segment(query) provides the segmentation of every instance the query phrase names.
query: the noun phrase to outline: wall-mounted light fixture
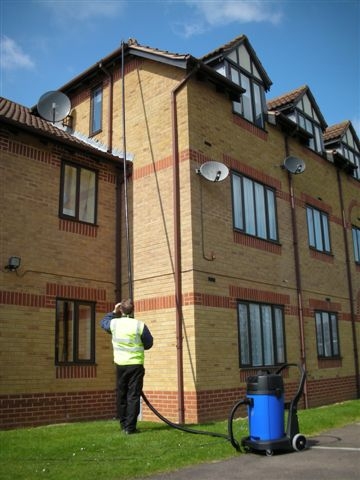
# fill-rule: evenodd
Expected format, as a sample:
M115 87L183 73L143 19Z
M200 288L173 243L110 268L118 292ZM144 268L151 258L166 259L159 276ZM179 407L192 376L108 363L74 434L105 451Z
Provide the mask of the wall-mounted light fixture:
M14 256L10 256L7 264L4 268L10 271L16 271L20 266L21 261L21 257Z

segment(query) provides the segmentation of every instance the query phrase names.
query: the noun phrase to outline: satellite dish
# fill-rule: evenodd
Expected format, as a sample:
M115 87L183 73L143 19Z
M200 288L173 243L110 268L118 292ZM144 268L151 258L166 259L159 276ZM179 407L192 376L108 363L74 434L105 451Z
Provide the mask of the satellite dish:
M213 182L217 182L226 179L229 174L229 170L226 165L222 163L214 161L208 161L201 165L200 169L196 172L208 180Z
M44 119L50 121L54 123L62 120L69 115L71 108L71 103L68 97L63 93L59 91L49 91L41 96L37 104L37 109L40 116Z
M283 167L288 171L293 174L298 174L303 173L306 167L305 163L303 160L293 156L289 156L284 160Z

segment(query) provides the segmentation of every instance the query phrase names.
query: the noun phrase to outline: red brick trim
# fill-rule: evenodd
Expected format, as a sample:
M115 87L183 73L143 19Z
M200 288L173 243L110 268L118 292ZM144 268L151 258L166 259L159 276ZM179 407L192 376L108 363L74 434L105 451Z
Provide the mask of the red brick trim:
M39 308L55 308L55 300L57 296L67 298L92 301L96 302L96 311L99 313L110 312L113 308L113 303L106 301L106 291L103 289L53 284L47 284L46 290L46 294L40 295L18 291L10 291L0 290L0 304Z
M342 359L340 358L318 358L318 367L319 369L332 368L341 368L342 366Z
M60 217L59 222L59 230L67 232L95 238L97 237L98 227L95 225L91 225L71 220L61 219Z
M266 174L260 170L257 169L248 164L246 164L237 159L233 157L228 155L224 155L223 158L224 162L229 168L237 171L271 187L278 191L282 191L282 184L280 180L271 176Z
M246 300L254 301L263 302L281 305L290 305L290 297L291 296L274 292L256 289L234 286L230 286L229 290L231 297Z
M341 312L342 308L341 303L328 301L319 299L315 299L311 298L309 300L309 306L312 310L311 315L313 316L315 310L329 311L332 312Z
M79 299L91 301L106 301L106 290L99 288L84 287L51 283L47 283L46 288L46 295L49 297L58 297Z
M10 140L8 142L8 148L1 148L14 155L22 156L29 159L33 159L47 164L53 164L59 167L59 162L54 160L52 153L29 145L24 143Z
M317 260L324 261L322 262L333 264L334 262L334 257L333 255L321 252L318 251L311 248L309 249L310 253L310 257Z
M115 416L115 394L114 390L104 390L102 391L90 391L60 392L56 393L44 392L29 394L24 393L12 395L0 395L0 427L5 429L35 426L75 421L105 419L111 418Z
M258 127L252 123L243 118L238 115L234 114L233 117L233 122L237 125L241 127L262 140L267 141L268 137L268 132Z
M264 240L242 233L243 232L233 231L233 237L234 243L243 245L272 253L279 255L281 255L281 245Z
M15 305L19 305L23 306L32 307L44 308L46 303L45 295L38 295L29 293L14 291L0 291L0 304Z
M96 378L97 374L97 365L67 365L65 366L56 366L55 368L56 374L56 378L59 379L86 378Z

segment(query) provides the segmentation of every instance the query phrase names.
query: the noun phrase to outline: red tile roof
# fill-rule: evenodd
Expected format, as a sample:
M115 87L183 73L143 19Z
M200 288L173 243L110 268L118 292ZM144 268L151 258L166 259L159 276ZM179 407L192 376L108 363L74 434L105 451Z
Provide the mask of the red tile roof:
M2 97L0 97L0 123L12 125L40 136L49 138L56 141L75 147L92 154L107 158L108 160L119 161L119 158L98 149L79 139L49 122L34 114L32 109L26 107Z
M283 94L268 101L267 100L267 105L269 110L274 110L278 108L298 101L301 97L307 91L308 87L304 85L284 94Z
M345 121L328 127L324 133L324 141L327 142L337 140L341 140L342 137L350 125L350 121Z

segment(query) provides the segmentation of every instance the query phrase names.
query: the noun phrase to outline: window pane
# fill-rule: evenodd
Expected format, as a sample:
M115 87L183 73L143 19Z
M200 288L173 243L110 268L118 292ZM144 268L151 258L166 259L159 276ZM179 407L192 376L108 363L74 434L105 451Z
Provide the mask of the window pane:
M324 241L324 249L326 252L330 252L330 244L329 231L328 220L327 215L323 214L322 215L322 226Z
M316 313L315 315L316 325L317 344L318 354L320 356L324 356L324 346L323 339L322 326L322 322L320 313Z
M359 263L360 261L360 230L354 227L352 228L353 244L354 254L355 262Z
M273 334L273 330L271 310L270 306L261 306L262 319L263 333L264 357L264 365L273 365L274 363Z
M243 209L242 198L241 179L238 175L233 175L232 179L233 185L233 193L234 215L234 226L239 229L244 230Z
M252 304L250 306L250 314L251 336L252 363L253 366L259 366L263 364L262 348L261 333L260 310L258 305Z
M250 234L255 235L255 214L254 201L253 182L250 180L244 177L243 180L244 195L245 211L245 227L246 233Z
M243 110L243 114L245 118L252 122L253 122L252 102L251 99L251 88L250 81L248 77L242 74L240 74L241 80L241 85L246 91L246 92L242 94Z
M316 147L316 151L321 152L322 152L323 149L322 144L322 133L320 129L320 128L315 125L314 124L315 139Z
M91 307L88 305L79 305L78 316L78 360L91 360L91 339L92 335L91 326Z
M255 117L255 124L260 127L263 127L263 114L262 110L261 93L260 86L255 83L253 83L254 93Z
M307 208L307 222L308 226L309 244L310 246L315 247L315 241L314 226L313 213L311 208Z
M336 315L332 314L330 316L331 324L332 344L332 352L334 356L338 356L339 354L339 344L338 339L337 324L337 320Z
M329 315L327 312L323 312L322 315L323 332L324 346L324 355L327 357L331 356L331 343L330 328Z
M93 91L91 104L92 106L92 113L91 117L92 121L91 126L91 133L97 132L97 131L101 130L101 126L102 106L102 88L99 88Z
M240 342L241 364L244 365L250 365L250 355L249 340L248 317L248 310L246 305L240 304L238 308L239 316L239 326Z
M321 228L321 223L320 212L316 210L313 209L314 224L315 232L315 245L317 249L323 251L323 242Z
M283 316L282 311L279 307L274 309L275 319L275 325L276 347L276 363L284 363L285 361L285 349L283 329Z
M77 173L77 169L69 165L65 165L64 171L63 188L62 211L63 214L68 215L75 217L76 215L76 189Z
M256 214L256 224L257 236L261 238L267 238L266 229L266 215L265 206L264 187L256 182L255 185L255 192Z
M269 238L273 240L277 240L276 214L275 205L275 197L274 192L268 189L266 193L267 193L268 214L269 230Z
M96 176L94 172L85 169L81 169L80 182L79 209L79 219L87 222L94 223L95 219L95 182Z

